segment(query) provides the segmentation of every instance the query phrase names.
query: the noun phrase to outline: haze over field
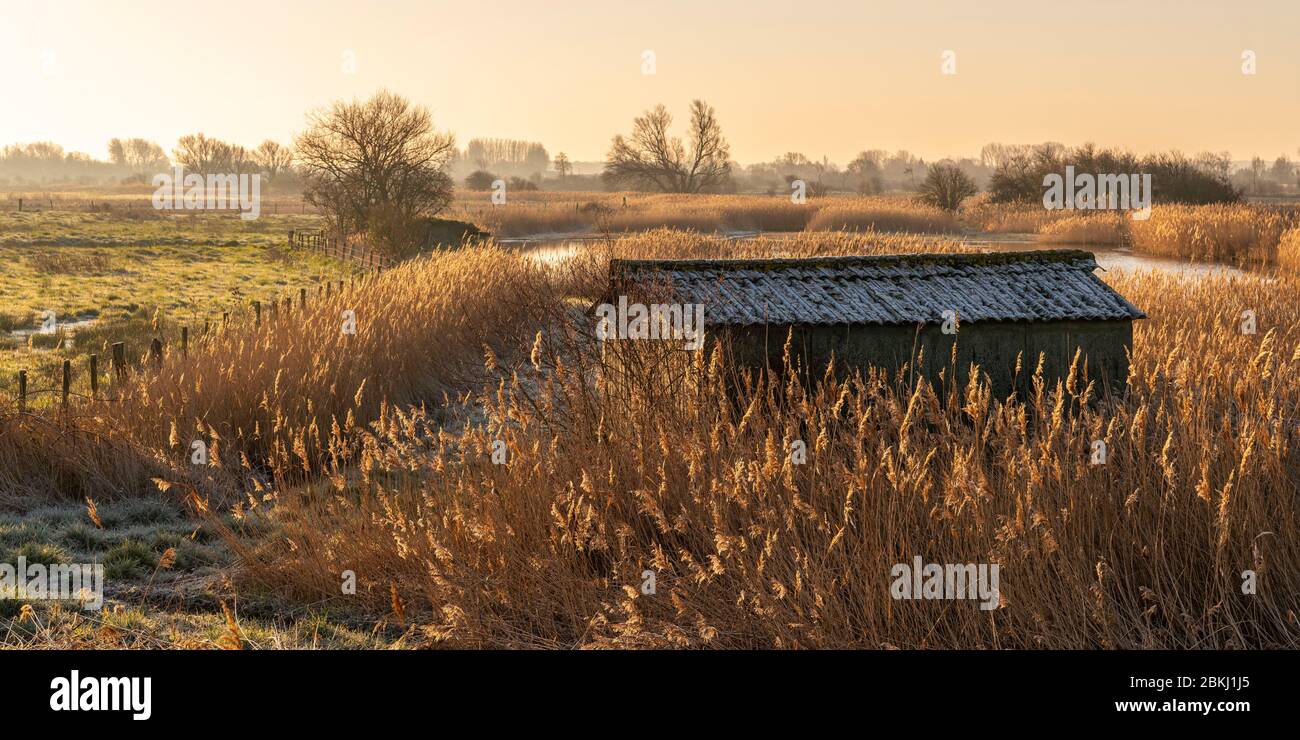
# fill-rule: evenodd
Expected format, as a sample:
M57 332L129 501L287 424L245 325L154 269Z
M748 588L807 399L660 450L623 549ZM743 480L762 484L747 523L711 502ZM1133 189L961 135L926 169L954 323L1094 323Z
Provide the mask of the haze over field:
M220 138L252 145L267 137L286 141L303 126L303 111L388 86L431 108L438 126L465 138L498 137L540 141L576 161L602 160L612 134L657 101L679 112L697 96L715 105L738 161L757 163L791 150L844 163L863 148L905 149L928 160L975 153L987 142L1089 141L1136 150L1230 151L1239 157L1295 151L1294 123L1300 115L1300 50L1294 42L1300 6L1287 0L1240 4L1196 1L1131 3L1108 0L1081 5L1008 0L992 12L967 2L692 2L539 4L522 0L477 3L394 0L377 3L233 0L214 10L193 3L154 5L71 2L58 5L3 0L0 4L0 91L8 114L0 118L0 143L48 140L102 159L109 136L141 136L170 149L178 138L198 128ZM941 53L955 51L956 75L940 74ZM1242 74L1242 53L1256 53L1256 75ZM654 51L654 74L642 74L645 51Z

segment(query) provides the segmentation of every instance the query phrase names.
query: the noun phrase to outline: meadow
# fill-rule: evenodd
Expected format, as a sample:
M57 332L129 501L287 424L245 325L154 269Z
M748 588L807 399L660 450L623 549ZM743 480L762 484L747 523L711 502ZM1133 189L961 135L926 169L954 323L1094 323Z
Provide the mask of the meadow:
M571 647L1173 648L1298 646L1300 405L1300 277L1267 271L1233 276L1114 271L1101 276L1151 317L1137 323L1128 396L1104 399L1079 375L1024 399L991 399L987 387L914 387L878 372L806 385L734 373L719 352L700 352L677 384L636 376L611 393L584 311L607 283L610 257L798 256L969 250L953 237L860 231L737 240L664 228L585 242L568 261L542 262L492 243L415 259L261 322L236 321L114 386L114 398L0 417L0 547L48 558L111 557L117 564L113 608L94 616L63 605L0 608L0 633L9 645L246 647L331 646ZM1002 608L889 599L889 566L918 554L937 562L996 562L1002 565ZM792 465L788 452L794 439L808 443L808 465ZM1256 334L1242 333L1239 316L1248 308L1258 317ZM1092 441L1107 443L1108 463L1090 464ZM1257 574L1257 593L1241 593L1245 570ZM356 332L339 331L345 310L356 312ZM646 570L656 573L656 594L639 589ZM196 440L210 452L201 466L189 454ZM355 594L340 588L348 572L356 576Z
M286 247L288 230L318 227L317 216L268 216L249 222L227 215L167 215L94 211L0 212L0 397L12 396L17 370L26 369L35 385L53 387L65 359L82 369L89 354L97 354L107 362L110 342L126 341L138 355L156 335L170 343L179 341L180 326L188 326L196 337L205 324L219 324L224 314L247 309L250 301L292 296L302 287L315 288L321 280L351 276L349 268L316 255L290 253ZM39 331L46 316L52 316L59 328L49 332Z

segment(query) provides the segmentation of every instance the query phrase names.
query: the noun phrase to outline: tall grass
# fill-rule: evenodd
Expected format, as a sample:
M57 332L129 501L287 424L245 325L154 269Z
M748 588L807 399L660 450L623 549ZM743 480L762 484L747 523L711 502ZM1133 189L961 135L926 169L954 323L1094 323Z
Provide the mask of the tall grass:
M1128 218L1127 213L1108 211L1094 213L1073 215L1044 223L1038 230L1038 240L1060 244L1076 244L1083 245L1116 246L1126 244L1128 240Z
M237 316L229 329L195 341L186 356L173 349L157 370L148 363L139 372L105 387L100 399L76 405L76 419L65 421L51 408L46 424L56 436L66 427L97 443L89 449L129 449L138 459L131 470L170 469L172 478L201 491L230 492L229 480L267 469L272 461L289 461L305 471L315 471L332 428L363 426L379 416L384 404L438 405L482 380L484 353L524 353L542 318L529 308L548 305L541 292L546 286L535 263L493 246L422 258L307 304L280 305L274 315L264 306L262 322L256 326L251 310ZM50 457L71 441L47 449L20 435L0 435L0 460L29 461L0 468L0 491L45 486L44 494L78 498L91 493L81 481L103 479L109 483L93 493L105 498L138 492L147 475L124 487L119 477L100 475L96 456L66 454L56 463ZM191 466L191 446L202 441L210 454L206 466ZM32 464L69 469L54 475L32 476L28 471ZM356 318L354 333L345 333L346 311Z
M532 342L531 369L502 376L451 424L397 406L381 411L373 425L341 428L328 434L328 488L306 498L281 493L276 504L286 526L282 540L233 540L243 553L248 580L310 602L337 593L339 572L353 569L361 580L357 604L376 617L399 610L432 639L459 646L526 647L588 646L1170 648L1296 646L1300 515L1300 385L1300 310L1296 278L1184 278L1154 273L1118 273L1106 278L1152 317L1137 326L1128 397L1095 400L1086 378L1076 376L1022 400L990 398L986 387L910 388L878 373L806 387L773 379L749 379L742 393L720 355L697 355L693 372L668 385L652 373L616 393L602 378L598 357L581 349L585 318L552 325ZM1000 563L1003 606L990 614L969 602L896 601L889 597L890 567L918 555L927 561ZM709 254L717 243L662 233L620 241L613 249L620 254ZM830 246L811 236L745 247L815 254L855 245L864 253L880 247L841 235ZM1241 334L1237 319L1245 306L1261 317L1257 335ZM808 465L794 465L787 453L794 439L808 444ZM571 285L599 286L603 274L562 276ZM1094 439L1109 449L1106 465L1089 464ZM577 260L565 269L599 270L603 256ZM1241 593L1245 570L1256 573L1258 593ZM656 573L657 593L641 591L645 571ZM283 483L302 477L288 466L275 471ZM493 463L500 442L508 452L504 464Z
M1300 226L1294 226L1283 234L1279 240L1277 252L1277 260L1279 267L1293 273L1300 274Z
M864 231L903 232L923 234L950 233L960 231L956 217L951 213L942 209L910 201L873 199L869 202L845 206L831 206L819 210L808 223L807 230L812 231Z
M661 230L584 248L575 259L548 267L489 245L412 261L329 298L229 328L111 391L124 400L91 404L66 421L52 411L0 417L0 486L69 497L139 495L158 478L168 493L271 510L280 527L258 533L224 530L242 559L238 582L308 604L338 598L341 572L356 572L359 588L341 607L370 620L401 620L431 641L466 647L590 646L1096 648L1296 647L1300 641L1295 609L1300 588L1300 384L1300 279L1109 272L1104 278L1151 316L1137 327L1127 397L1100 399L1081 373L1020 399L993 399L985 386L918 388L877 372L812 384L744 375L715 353L689 355L684 373L669 379L658 365L621 364L632 375L614 385L592 343L587 306L607 284L609 257L796 256L962 250L951 242L900 235L824 233L744 241ZM966 601L901 601L890 598L891 566L918 556L929 562L1000 564L1002 607L989 613ZM207 466L190 464L190 443L197 438L210 446ZM1257 316L1257 334L1242 334L1238 320L1246 308ZM795 465L788 452L795 439L807 444L807 465ZM1096 440L1106 444L1106 464L1090 464ZM356 334L341 331L346 310L356 312ZM1246 570L1256 574L1257 593L1241 592ZM656 593L642 591L646 570L655 574Z
M788 196L640 194L530 194L527 198L519 196L498 207L460 202L451 214L474 220L499 237L514 237L578 232L615 233L666 228L688 229L701 232L754 231L777 232L850 230L907 231L919 233L945 233L959 230L952 215L906 198L829 196L794 204Z
M1154 208L1148 220L1130 222L1133 248L1138 252L1168 257L1239 264L1268 265L1277 264L1277 250L1281 235L1295 219L1294 214L1277 209L1245 205L1213 205L1201 206L1161 205Z

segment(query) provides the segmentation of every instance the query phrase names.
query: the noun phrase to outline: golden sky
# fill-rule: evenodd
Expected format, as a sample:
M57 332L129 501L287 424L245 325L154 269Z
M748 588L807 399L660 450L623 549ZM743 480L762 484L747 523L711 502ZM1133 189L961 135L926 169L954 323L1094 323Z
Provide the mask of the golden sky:
M1104 0L817 1L813 0L490 0L443 2L432 0L230 0L209 3L150 0L0 0L0 144L46 139L104 158L108 138L142 136L171 149L179 135L197 131L252 147L266 137L288 142L309 109L388 87L432 109L439 127L454 130L460 143L485 136L537 140L575 160L600 160L614 134L628 131L632 117L661 101L683 120L689 100L700 96L716 107L735 159L748 164L791 151L844 163L861 149L905 149L925 157L976 154L985 142L1093 142L1133 149L1231 150L1235 159L1297 153L1300 141L1300 0ZM941 54L955 52L956 75L941 74ZM1242 74L1244 50L1255 52L1257 74ZM645 51L654 51L655 74L642 73ZM344 73L346 51L355 57L355 74Z

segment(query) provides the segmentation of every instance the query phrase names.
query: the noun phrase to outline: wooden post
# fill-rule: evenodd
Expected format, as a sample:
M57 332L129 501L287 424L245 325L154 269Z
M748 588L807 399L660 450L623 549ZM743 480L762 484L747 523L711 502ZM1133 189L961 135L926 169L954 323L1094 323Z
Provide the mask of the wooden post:
M188 353L188 326L183 326L181 332L181 349L182 357L187 357Z
M112 353L112 364L115 375L119 380L125 378L126 373L125 358L125 346L123 342L116 342L111 345Z
M98 358L96 354L91 354L89 358L89 362L90 382L92 399L96 397L98 390Z
M154 338L151 343L150 351L150 355L156 367L161 367L162 363L162 352L163 346L161 340L158 338Z
M252 303L254 309L255 315L255 326L260 326L261 322L261 305L259 301L255 300Z
M62 384L62 411L66 414L68 410L69 401L71 370L71 361L65 359L63 363Z
M300 288L300 303L302 308L305 309L307 304L307 292L306 288Z
M228 326L229 318L229 312L223 312L222 317L222 327L223 329Z
M18 211L22 213L23 207L23 198L19 198L18 201Z
M272 322L278 321L278 307L279 303L278 299L274 299L269 303L270 311L270 315Z
M326 281L324 286L325 288L325 292L326 298L330 296L332 292L332 285L333 281Z
M27 370L20 370L18 376L19 387L18 404L18 409L20 413L24 412L26 408L27 382Z

